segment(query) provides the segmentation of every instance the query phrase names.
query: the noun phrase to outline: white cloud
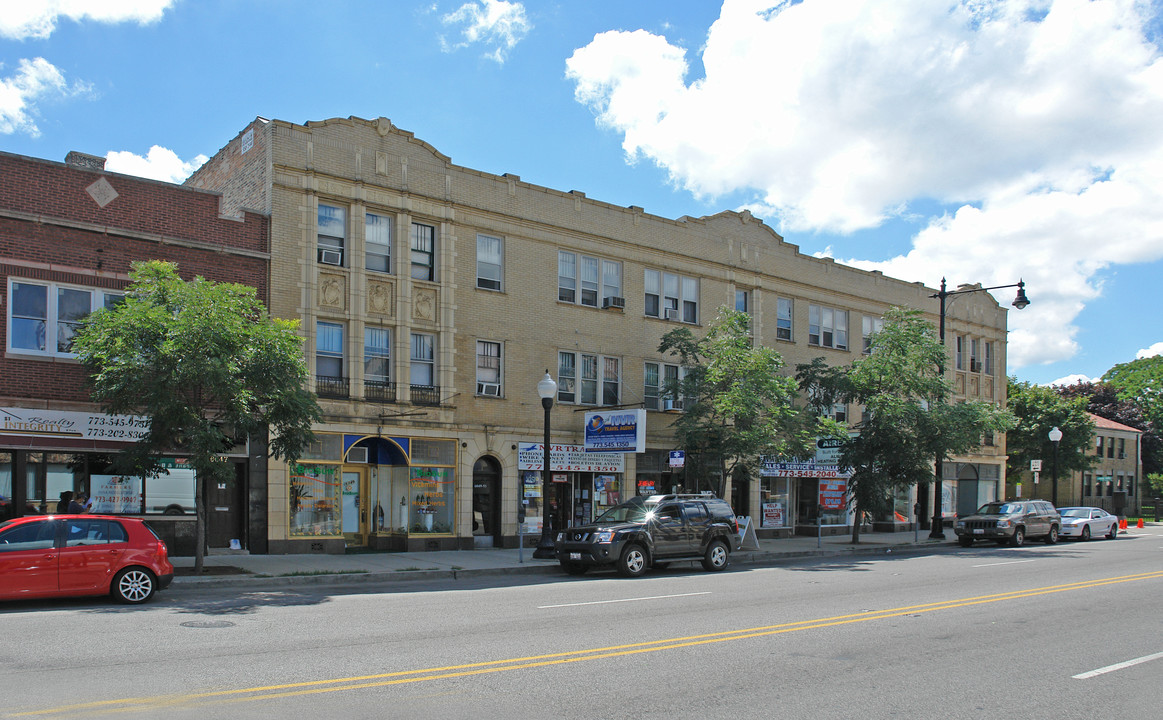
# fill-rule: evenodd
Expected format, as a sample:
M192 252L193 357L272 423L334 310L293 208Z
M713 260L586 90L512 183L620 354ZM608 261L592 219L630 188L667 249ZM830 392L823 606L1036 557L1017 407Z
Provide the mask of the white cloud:
M1068 386L1080 383L1087 383L1094 382L1094 380L1088 376L1083 374L1073 374L1055 380L1049 383L1049 386L1054 387Z
M1136 359L1140 359L1162 355L1163 355L1163 342L1157 342L1147 348L1139 350L1136 354Z
M11 134L22 131L36 138L40 133L34 119L37 114L36 104L40 100L54 96L68 96L88 92L91 88L85 83L77 82L71 87L67 84L61 71L42 57L31 60L21 59L16 74L0 79L0 134Z
M131 175L173 183L180 183L209 159L201 154L189 161L183 161L173 150L153 145L145 157L126 151L110 151L106 157L106 169L111 172Z
M445 25L461 26L461 41L450 43L441 37L442 48L447 52L479 43L492 49L483 56L503 65L508 53L533 27L527 18L522 3L503 0L480 0L464 4L456 10L443 16L442 21Z
M166 9L173 4L173 0L71 0L11 0L0 5L0 36L15 39L45 39L51 35L60 19L64 18L78 22L85 20L107 23L134 21L140 24L145 24L159 20Z
M1077 351L1075 319L1085 303L1101 293L1101 272L1114 265L1152 262L1163 258L1163 79L1163 61L1145 33L1159 5L1132 0L726 0L701 49L705 78L690 79L687 51L648 31L601 33L566 62L577 100L593 109L599 124L619 132L629 160L648 159L666 170L674 183L702 198L754 192L753 213L777 217L782 231L848 232L876 226L923 200L960 208L954 214L931 218L907 254L884 262L842 260L910 281L1003 284L1025 279L1032 305L1010 315L1010 368L1067 359ZM1010 303L1013 290L996 292L999 302Z

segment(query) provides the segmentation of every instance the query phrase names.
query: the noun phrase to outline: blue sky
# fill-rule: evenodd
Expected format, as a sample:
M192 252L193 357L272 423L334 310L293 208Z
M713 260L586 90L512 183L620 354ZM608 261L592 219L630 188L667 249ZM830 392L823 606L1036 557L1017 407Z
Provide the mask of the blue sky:
M336 117L387 117L464 166L524 180L673 218L748 208L801 249L912 281L1003 285L1025 280L1031 306L1010 313L1010 374L1041 384L1076 376L1097 378L1115 364L1163 351L1163 8L1159 0L589 0L585 2L474 0L391 2L268 0L25 0L0 7L0 149L60 161L71 149L108 157L108 169L178 182L256 116L299 122ZM1013 290L996 293L1008 305Z

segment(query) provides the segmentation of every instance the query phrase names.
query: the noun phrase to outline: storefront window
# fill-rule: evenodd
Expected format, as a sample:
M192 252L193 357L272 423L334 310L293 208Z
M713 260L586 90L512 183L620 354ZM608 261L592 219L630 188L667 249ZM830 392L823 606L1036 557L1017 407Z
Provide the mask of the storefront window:
M593 511L591 517L597 517L610 508L620 504L623 500L619 481L615 475L594 475Z
M454 490L454 470L450 468L412 467L409 474L409 495L411 507L411 524L408 530L412 533L423 533L444 534L453 532Z
M11 453L0 453L0 521L11 519L16 515L14 506L12 476L13 457Z
M524 534L537 534L541 532L543 520L542 483L542 477L540 471L523 471L521 474L522 478L523 498L526 503L526 522L523 530Z
M339 503L339 466L325 465L300 465L293 466L290 481L290 535L295 536L332 536L340 533Z
M770 477L762 479L760 506L761 513L760 528L781 528L790 527L792 522L789 511L790 505L791 478L785 477Z

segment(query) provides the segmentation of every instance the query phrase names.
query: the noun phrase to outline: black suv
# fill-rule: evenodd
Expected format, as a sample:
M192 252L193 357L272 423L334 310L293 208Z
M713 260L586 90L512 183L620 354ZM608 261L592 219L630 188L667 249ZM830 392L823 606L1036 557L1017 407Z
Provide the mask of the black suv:
M1042 537L1047 544L1053 544L1057 542L1061 525L1060 515L1050 502L1037 500L991 502L980 507L974 514L955 519L954 530L962 547L969 547L977 540L993 540L1001 544L1022 545L1026 538Z
M728 565L730 553L741 546L735 514L726 501L710 495L685 494L638 497L609 509L588 525L572 527L558 534L555 546L556 557L565 571L572 575L581 575L593 566L614 566L623 576L640 576L648 567L665 568L671 561L699 559L707 571L720 571Z

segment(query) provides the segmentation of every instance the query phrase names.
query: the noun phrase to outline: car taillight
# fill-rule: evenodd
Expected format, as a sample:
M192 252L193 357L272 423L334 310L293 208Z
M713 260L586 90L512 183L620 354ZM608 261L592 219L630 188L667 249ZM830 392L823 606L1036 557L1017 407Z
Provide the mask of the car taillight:
M157 545L157 553L158 557L162 560L167 560L168 556L168 549L165 543L159 539Z

